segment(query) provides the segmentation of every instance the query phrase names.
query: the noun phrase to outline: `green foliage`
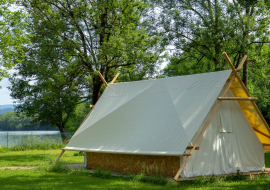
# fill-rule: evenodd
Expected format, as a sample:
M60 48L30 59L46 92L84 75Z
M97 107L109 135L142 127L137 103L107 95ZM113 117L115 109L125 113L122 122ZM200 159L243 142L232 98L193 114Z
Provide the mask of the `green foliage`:
M77 152L73 154L75 155L73 156L84 156L84 152Z
M32 117L28 117L24 114L18 114L14 112L7 112L5 113L0 115L0 131L15 131L24 130L28 130L45 129L53 129L51 126L47 125L43 126L38 123L34 122Z
M231 182L244 181L249 180L248 176L246 176L242 174L238 171L237 172L234 176L233 174L228 176L221 176L219 179L218 176L213 175L209 177L204 176L200 176L196 177L196 179L184 182L187 183L197 185L217 184L219 183L226 182ZM250 179L253 180L257 179L257 177L253 179L254 178ZM264 178L260 176L259 178Z
M78 106L80 103L91 100L93 105L96 103L102 91L102 82L98 76L97 71L102 73L106 81L111 81L119 69L126 75L126 70L131 70L137 76L143 76L154 73L156 62L158 58L157 54L153 50L159 38L153 35L149 35L147 30L144 29L145 23L142 22L142 17L145 13L147 5L140 1L135 0L107 1L100 0L97 2L56 0L41 1L31 0L21 1L21 4L27 14L27 31L31 36L31 45L25 49L25 56L21 64L16 64L16 72L10 80L11 84L11 95L20 105L17 106L16 111L35 118L36 121L58 127L60 131L64 134L66 128L75 131L83 119L84 113L89 112L84 108ZM67 138L62 135L63 141ZM134 76L129 78L134 81Z
M90 106L90 102L87 101L87 102L82 103L76 106L75 110L71 114L69 119L66 124L66 128L70 131L76 131L78 127L79 127L86 117L90 111L91 110L89 106Z
M9 151L9 148L5 147L0 147L0 153L5 153Z
M212 2L208 1L160 1L164 8L160 17L161 23L166 34L166 42L175 48L174 54L170 58L169 66L165 69L165 73L170 76L178 74L189 74L229 69L228 65L222 56L222 52L226 51L231 58L234 65L237 66L246 52L249 54L256 44L263 44L269 42L269 30L267 29L269 24L269 10L265 5L265 1L245 1L227 1L221 0Z
M99 168L97 168L92 174L93 177L98 177L104 179L111 179L112 177L111 171L104 171Z
M56 165L51 166L51 169L50 167L49 171L57 173L68 173L72 171L72 169L70 168L61 166L61 164L59 163L54 164Z
M123 178L123 180L128 180L141 182L153 184L158 185L165 186L168 184L168 180L164 178L161 176L148 176L144 174L136 175L132 175L134 174L127 176L112 176L111 171L104 171L99 168L97 168L92 174L93 177L96 177L104 179L109 179L113 178L115 179L119 179Z
M260 45L258 46L262 46L257 48L256 45L249 56L249 58L253 60L253 61L248 63L249 67L248 71L249 71L248 89L252 96L257 97L258 97L258 101L256 101L256 103L262 113L268 124L270 124L270 115L269 111L270 107L270 46L265 44L266 45Z
M0 0L0 57L0 82L4 77L8 77L8 70L12 68L16 63L21 63L24 56L24 52L23 47L24 45L29 43L29 35L25 33L24 29L25 25L24 19L27 15L20 9L12 9L11 7L15 2L15 0Z
M35 127L35 125L31 124L31 118L29 118L24 115L19 116L14 112L8 112L4 114L1 114L0 117L0 131L11 130L20 130L28 128Z
M136 175L132 176L134 177L134 180L136 180L140 182L149 183L162 186L166 186L168 184L168 180L161 176L147 176L144 174L139 174L141 175Z
M98 2L78 1L71 2L64 0L50 1L42 1L26 0L21 3L28 15L29 25L29 31L33 36L31 39L33 48L30 49L25 61L34 64L39 60L42 62L49 59L53 62L57 61L66 62L73 67L74 72L82 74L87 79L88 83L81 81L80 84L85 86L92 95L92 104L95 104L98 98L102 83L96 72L99 70L107 81L111 81L118 69L135 66L138 72L142 72L153 71L158 56L150 49L157 43L158 38L152 35L150 36L144 28L141 17L145 12L147 5L140 1L134 0L123 0L119 1L111 0L107 1L99 0ZM63 74L57 74L63 78Z

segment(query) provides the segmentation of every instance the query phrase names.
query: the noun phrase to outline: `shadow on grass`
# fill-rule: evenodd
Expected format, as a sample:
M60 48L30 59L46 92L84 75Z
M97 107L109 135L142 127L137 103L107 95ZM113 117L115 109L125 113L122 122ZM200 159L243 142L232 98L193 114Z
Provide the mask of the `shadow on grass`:
M50 173L44 174L44 172L40 172L43 174L29 175L21 175L19 174L3 178L0 178L0 182L1 186L0 189L135 189L149 189L149 184L142 184L136 185L132 183L117 179L102 179L89 176L79 176L67 174L60 174ZM156 188L154 186L152 187L156 189L162 189L157 186Z

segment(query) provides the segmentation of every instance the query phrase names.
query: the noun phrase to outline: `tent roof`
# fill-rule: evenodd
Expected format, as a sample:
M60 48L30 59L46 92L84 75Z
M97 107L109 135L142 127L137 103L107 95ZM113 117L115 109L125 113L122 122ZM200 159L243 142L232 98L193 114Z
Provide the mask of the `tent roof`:
M74 150L94 152L133 154L160 155L182 155L189 143L200 126L220 93L231 73L230 70L216 72L183 76L160 79L110 84L106 89L100 98L91 114L74 135L68 144L65 148L67 150Z

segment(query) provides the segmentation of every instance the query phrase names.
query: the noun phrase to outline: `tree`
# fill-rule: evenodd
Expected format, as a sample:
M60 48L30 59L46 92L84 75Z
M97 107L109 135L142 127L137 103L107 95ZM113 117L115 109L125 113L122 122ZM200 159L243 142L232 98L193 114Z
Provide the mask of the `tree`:
M156 37L148 36L146 31L141 27L140 20L146 5L140 1L134 0L123 0L119 1L113 0L98 0L94 1L84 0L43 0L25 0L21 4L29 14L29 18L31 22L31 30L38 31L40 36L50 38L51 33L59 39L59 43L50 45L56 46L63 51L68 52L70 56L79 61L79 66L88 74L91 84L92 104L95 104L99 97L99 93L101 89L102 82L96 72L100 71L106 80L110 81L117 72L117 68L134 65L144 67L154 68L157 57L150 49L158 42Z
M12 0L0 0L0 82L3 78L8 76L8 70L12 68L16 63L20 63L24 55L23 46L24 45L29 43L29 39L27 34L23 30L25 23L23 20L25 17L25 13L21 10L12 10L11 6L16 1Z
M258 97L258 101L256 101L256 103L262 113L268 124L270 124L270 115L269 111L270 107L270 47L268 44L264 44L262 47L258 47L254 46L253 51L250 51L249 57L252 57L252 62L249 62L249 78L248 89L252 96L257 97ZM257 44L257 46L261 46L261 44Z
M269 43L268 37L269 33L268 27L269 25L269 10L265 5L263 1L240 1L235 1L231 2L226 0L204 1L194 0L196 1L177 0L173 1L166 1L162 2L164 7L161 17L161 21L166 30L168 42L176 49L171 61L174 66L170 65L165 72L174 72L172 68L182 67L191 69L196 72L215 71L229 68L224 60L222 56L222 52L226 51L231 58L235 66L238 66L243 56L248 53L253 43Z
M66 0L25 0L20 3L28 14L27 22L28 24L27 31L31 36L31 46L27 47L22 64L16 66L17 71L10 80L12 84L11 91L11 96L21 104L15 109L21 113L25 112L29 116L33 116L43 123L48 123L59 128L60 131L64 133L67 124L78 104L91 99L93 105L96 103L102 90L102 82L96 72L100 71L108 82L114 77L118 70L123 70L132 69L136 75L140 74L142 76L153 73L155 69L156 61L159 58L153 50L157 42L158 38L154 36L148 36L147 31L142 27L141 18L146 5L140 1L134 0L105 0L92 1L80 0L76 1Z
M65 126L77 105L90 99L90 94L86 91L88 83L80 68L77 67L77 62L75 61L71 63L72 58L62 51L52 46L43 45L36 49L34 48L28 51L23 62L20 64L16 65L16 71L10 79L11 85L10 89L11 91L11 96L19 103L15 109L17 112L26 114L29 117L33 117L33 121L44 125L49 124L58 127L64 142L66 139ZM45 39L33 37L32 41L33 46L41 40L44 44ZM49 40L45 42L48 44L53 43ZM64 60L58 58L65 57ZM51 55L47 57L46 55Z

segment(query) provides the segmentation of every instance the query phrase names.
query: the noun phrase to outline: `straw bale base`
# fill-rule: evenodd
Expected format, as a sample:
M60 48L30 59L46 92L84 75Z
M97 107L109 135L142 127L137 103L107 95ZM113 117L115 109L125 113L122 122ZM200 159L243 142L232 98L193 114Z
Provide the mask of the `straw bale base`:
M134 173L137 174L143 173L149 175L161 175L165 177L174 177L174 176L180 167L180 156L164 156L142 155L119 154L103 153L97 153L87 152L87 163L86 167L93 169L99 168L103 170L110 170L116 172Z

